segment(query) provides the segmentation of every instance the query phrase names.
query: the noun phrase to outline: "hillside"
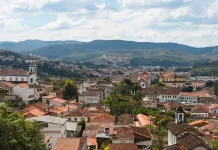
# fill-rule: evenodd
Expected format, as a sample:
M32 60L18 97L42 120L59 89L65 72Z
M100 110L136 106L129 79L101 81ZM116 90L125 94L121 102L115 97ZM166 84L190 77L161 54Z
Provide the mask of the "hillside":
M48 41L30 40L19 42L18 43L10 42L4 42L0 43L0 47L3 46L9 49L19 51L25 51L26 54L31 53L47 57L53 59L62 59L74 61L93 61L97 63L104 63L108 62L111 57L116 63L116 56L120 61L128 59L131 65L158 65L165 64L186 65L190 65L200 60L202 61L207 60L212 57L218 58L218 47L210 47L198 48L180 44L174 43L162 43L140 42L129 41L117 40L97 40L89 42L65 41ZM104 59L104 55L109 56Z
M25 40L27 41L15 42L0 42L0 48L5 49L11 50L17 52L28 51L32 51L32 50L47 46L61 44L73 44L77 43L77 44L81 42L73 41L49 41L33 40Z
M218 61L213 61L215 62L210 62L196 63L193 67L191 71L193 75L199 75L210 76L214 75L218 76Z

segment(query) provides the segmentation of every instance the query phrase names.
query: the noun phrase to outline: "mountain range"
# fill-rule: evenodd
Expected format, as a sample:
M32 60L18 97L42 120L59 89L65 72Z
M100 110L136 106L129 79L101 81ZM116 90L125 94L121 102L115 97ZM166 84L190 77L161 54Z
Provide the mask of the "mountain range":
M123 57L127 57L131 60L130 63L137 65L155 65L161 63L176 64L181 65L185 64L190 65L196 62L207 60L211 58L218 58L218 46L204 47L199 48L175 43L163 43L141 42L130 41L116 40L95 40L90 42L68 41L51 41L29 40L18 42L0 42L0 48L11 50L13 51L27 54L30 53L48 57L54 59L64 59L76 61L86 61L88 60L97 62L101 59L105 59L101 56L106 55Z

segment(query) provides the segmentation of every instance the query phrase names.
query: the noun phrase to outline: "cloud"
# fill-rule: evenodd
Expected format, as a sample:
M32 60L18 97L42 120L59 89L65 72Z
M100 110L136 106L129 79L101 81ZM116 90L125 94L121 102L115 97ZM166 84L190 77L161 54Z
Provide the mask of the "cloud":
M0 0L0 28L2 36L0 36L0 40L14 40L16 41L28 39L57 40L74 40L88 41L96 39L118 39L142 41L161 42L176 42L196 46L218 45L218 0L212 0L202 1L196 0ZM39 22L37 25L31 25L36 22L35 17ZM42 16L43 21L39 21Z

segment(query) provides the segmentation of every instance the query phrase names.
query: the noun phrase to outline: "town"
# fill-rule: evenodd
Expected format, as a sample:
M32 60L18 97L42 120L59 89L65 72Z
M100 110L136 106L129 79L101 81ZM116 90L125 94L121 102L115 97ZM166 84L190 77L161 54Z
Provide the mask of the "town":
M42 79L43 72L39 75L38 65L41 63L35 60L30 57L23 62L28 66L28 70L13 68L9 69L3 68L0 71L0 82L1 118L4 113L15 114L20 114L28 122L37 122L40 126L39 131L43 133L43 140L42 145L44 144L47 149L58 150L66 149L79 150L96 150L100 149L119 150L151 150L156 149L160 150L164 149L169 150L216 149L218 129L218 103L217 96L218 84L216 76L191 76L189 72L177 72L172 68L152 67L122 70L126 73L111 74L110 72L105 72L101 75L88 77L83 80L79 80L67 78L57 78L53 77L49 80Z

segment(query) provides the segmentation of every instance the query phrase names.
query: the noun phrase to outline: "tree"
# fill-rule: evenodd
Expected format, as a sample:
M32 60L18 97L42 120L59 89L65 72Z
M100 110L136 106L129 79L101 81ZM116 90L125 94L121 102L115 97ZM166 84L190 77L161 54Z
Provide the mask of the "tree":
M205 84L206 87L212 87L214 84L214 82L213 82L209 80L209 82L208 80Z
M182 90L182 92L192 92L193 91L193 87L191 86L187 86L189 87L184 87Z
M66 80L65 82L63 94L65 99L77 98L78 96L78 88L76 84L71 80Z
M218 148L218 140L212 140L208 142L210 143L209 144L212 150L217 150Z
M86 124L85 120L83 119L77 124L79 125L83 126L82 127L80 134L82 136L83 131L85 130Z
M218 95L218 82L217 80L214 84L214 94L217 95Z
M31 149L32 150L46 150L48 149L44 143L44 134L40 131L41 127L41 126L38 122L34 122L26 121L20 114L14 113L9 113L7 107L2 105L1 107L0 105L0 145L1 149L5 149L27 150Z

